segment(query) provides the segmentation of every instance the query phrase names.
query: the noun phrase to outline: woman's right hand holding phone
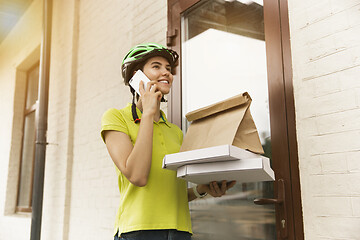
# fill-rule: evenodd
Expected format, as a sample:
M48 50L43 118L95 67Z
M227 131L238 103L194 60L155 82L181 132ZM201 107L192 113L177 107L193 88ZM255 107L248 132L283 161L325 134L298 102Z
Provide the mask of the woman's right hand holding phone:
M141 81L139 90L141 95L140 97L142 105L143 114L148 114L155 115L159 109L159 105L162 97L162 93L160 92L156 83L158 82L154 81L151 81L147 83L146 87L145 88L144 83L145 82Z

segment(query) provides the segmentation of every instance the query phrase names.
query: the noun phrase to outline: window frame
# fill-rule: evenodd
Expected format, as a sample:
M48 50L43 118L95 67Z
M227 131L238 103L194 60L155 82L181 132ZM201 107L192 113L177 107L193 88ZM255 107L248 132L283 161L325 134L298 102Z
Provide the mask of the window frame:
M18 181L16 202L15 211L17 213L31 213L32 211L32 202L33 182L35 162L35 152L36 130L36 117L35 120L34 129L33 131L35 132L33 142L33 152L32 163L30 189L30 193L28 197L28 206L24 207L25 206L19 206L20 187L21 179L22 166L23 158L22 158L24 147L25 124L26 117L32 113L36 116L37 106L37 101L33 104L27 108L27 102L29 86L29 78L30 72L39 67L40 62L39 61L31 67L26 71L26 85L25 90L24 107L22 117L23 118L22 123L22 132L20 152L19 167Z

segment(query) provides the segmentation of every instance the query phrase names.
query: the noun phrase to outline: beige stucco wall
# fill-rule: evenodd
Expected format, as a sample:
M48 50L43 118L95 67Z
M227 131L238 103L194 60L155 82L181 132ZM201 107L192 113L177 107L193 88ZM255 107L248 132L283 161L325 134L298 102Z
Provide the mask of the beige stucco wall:
M289 1L292 59L298 145L299 153L301 187L304 219L305 239L359 239L360 231L360 123L360 57L360 4L358 0L322 0L318 1L304 0Z

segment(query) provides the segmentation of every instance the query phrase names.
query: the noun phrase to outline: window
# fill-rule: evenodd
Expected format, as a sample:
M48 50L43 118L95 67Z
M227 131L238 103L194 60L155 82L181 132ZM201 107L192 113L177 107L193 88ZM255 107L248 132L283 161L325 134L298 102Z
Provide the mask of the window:
M19 175L18 193L17 197L16 212L31 212L32 193L33 179L34 168L35 150L35 115L37 107L38 91L39 68L39 64L37 64L27 72L26 81L26 86L25 107L23 115L22 141L21 148Z
M182 14L181 22L182 36L181 40L182 72L182 128L187 129L188 122L184 116L189 112L237 95L243 92L248 92L252 98L250 110L258 130L267 157L271 158L271 146L266 57L263 10L262 1L258 3L244 3L237 1L202 1ZM240 183L230 190L225 197L202 201L195 201L190 203L194 234L194 239L233 239L233 235L248 239L276 239L275 216L275 209L273 205L262 207L253 204L253 199L259 197L273 197L273 182L260 182L258 183Z

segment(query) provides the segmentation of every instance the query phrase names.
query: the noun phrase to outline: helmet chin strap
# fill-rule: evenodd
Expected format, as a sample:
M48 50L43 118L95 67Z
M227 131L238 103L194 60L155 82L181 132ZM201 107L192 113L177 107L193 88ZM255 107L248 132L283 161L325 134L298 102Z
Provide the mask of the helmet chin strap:
M132 111L132 116L135 123L140 123L141 121L141 120L138 116L136 109L136 104L135 102L136 94L134 90L130 85L129 88L130 86L130 90L133 96L132 101L132 107L131 105ZM167 101L164 97L163 95L161 101L162 102L167 102Z
M140 123L141 119L139 119L136 111L136 105L133 101L132 106L132 112L133 118L135 123Z
M130 90L133 96L132 101L132 116L135 123L140 123L141 119L139 118L136 110L135 95L135 91L130 85Z

